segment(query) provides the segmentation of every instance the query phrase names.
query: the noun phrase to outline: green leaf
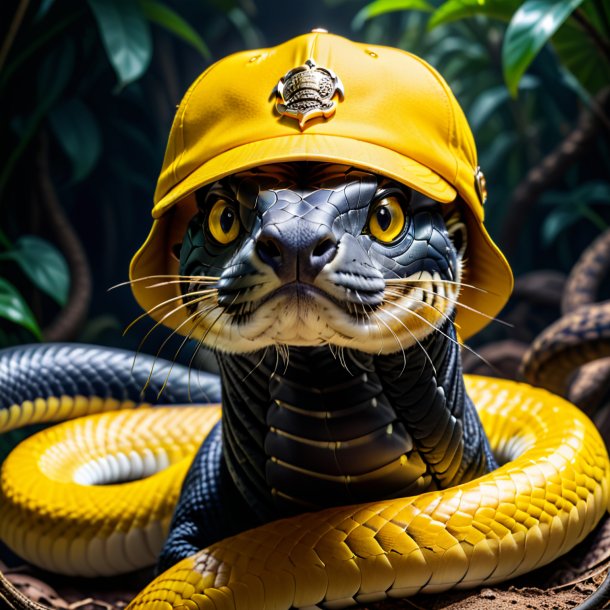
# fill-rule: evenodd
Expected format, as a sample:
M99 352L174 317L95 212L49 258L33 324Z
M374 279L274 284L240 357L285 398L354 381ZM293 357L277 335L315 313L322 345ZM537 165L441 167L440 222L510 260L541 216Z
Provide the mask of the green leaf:
M261 34L260 33L253 24L252 21L246 12L238 6L236 6L228 12L226 16L239 32L247 48L258 48L262 46Z
M519 81L540 50L544 46L571 14L584 0L526 0L513 16L506 31L502 49L503 68L505 81L512 95L516 96Z
M413 10L423 11L429 13L434 10L434 6L424 0L377 0L365 6L357 13L352 22L352 28L356 30L360 29L366 21L374 17L382 15L391 12Z
M34 21L37 22L43 18L47 13L54 3L54 0L42 0L40 4L39 8L35 16Z
M436 9L428 24L428 28L431 29L443 24L467 18L478 16L484 16L506 21L510 20L512 16L521 4L521 0L448 0Z
M0 278L0 317L7 319L14 323L27 329L35 335L37 339L42 340L42 333L30 308L14 286L2 278Z
M50 125L61 147L71 161L72 167L72 180L77 182L85 178L91 171L98 161L101 151L101 137L97 122L92 113L82 101L77 99L72 99L64 102L52 110L49 116Z
M156 23L184 40L198 50L203 57L207 59L211 59L211 52L202 38L183 18L166 5L156 0L140 0L140 6L145 16L151 21Z
M95 17L108 58L118 77L121 88L142 76L148 67L152 56L152 44L150 28L136 0L87 0L90 7Z
M610 61L603 55L590 36L574 20L570 19L554 35L551 42L564 67L575 77L580 85L592 96L596 94L610 82ZM580 9L588 19L590 14L589 7L587 4Z
M501 106L510 100L510 96L507 89L503 84L498 86L486 89L478 96L470 108L469 113L471 127L475 133L483 126L490 117L497 113ZM519 85L519 90L531 90L536 89L539 85L539 80L532 76L526 76L521 81Z
M566 191L551 191L544 194L541 198L540 202L545 205L559 206L572 208L593 203L604 204L610 204L610 183L599 180L591 180L574 189Z
M66 39L62 44L57 47L52 49L45 57L36 75L37 85L37 104L35 113L46 113L61 94L67 85L70 78L74 72L74 66L76 54L75 45L71 39Z
M519 139L517 134L512 131L506 130L496 136L493 140L492 144L484 148L481 153L481 167L484 167L486 172L490 172L494 171L501 166L506 166L505 158L514 151Z
M0 255L0 260L13 260L35 286L54 300L62 307L66 304L68 297L70 282L68 266L62 255L55 247L45 240L34 236L23 236L16 241L13 249Z
M546 247L553 243L559 234L580 219L580 214L574 210L570 210L558 209L548 215L544 221L542 228L542 232L543 242Z

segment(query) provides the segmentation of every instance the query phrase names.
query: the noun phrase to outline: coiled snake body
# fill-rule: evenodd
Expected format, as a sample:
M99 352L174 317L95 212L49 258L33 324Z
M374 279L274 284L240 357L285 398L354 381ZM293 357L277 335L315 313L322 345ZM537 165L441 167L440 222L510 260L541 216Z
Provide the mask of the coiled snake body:
M137 356L116 350L65 345L18 348L0 353L1 429L98 413L41 432L22 444L6 461L2 473L0 536L15 552L43 567L86 576L115 573L150 565L161 552L161 573L132 603L129 608L240 609L338 608L382 599L498 582L545 564L579 543L595 526L608 507L610 467L605 446L594 425L576 407L543 390L517 383L474 377L463 379L453 319L467 234L459 216L389 180L345 166L314 167L296 165L238 174L203 189L180 251L181 283L190 335L198 332L217 348L222 381L205 374L191 380L186 368ZM222 428L219 407L133 408L143 386L146 400L154 401L170 371L169 402L223 402ZM254 348L231 353L230 347L249 343ZM278 351L264 347L270 336Z

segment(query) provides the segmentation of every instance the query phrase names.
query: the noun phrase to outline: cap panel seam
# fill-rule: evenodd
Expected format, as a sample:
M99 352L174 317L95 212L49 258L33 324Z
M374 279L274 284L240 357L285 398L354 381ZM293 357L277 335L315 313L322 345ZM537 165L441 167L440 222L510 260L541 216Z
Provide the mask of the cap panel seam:
M459 172L459 165L457 157L455 153L455 148L452 144L452 131L456 132L456 142L457 140L457 133L455 117L452 101L448 91L450 91L448 85L438 71L432 66L419 57L411 53L406 52L409 56L417 61L421 65L426 68L443 90L445 106L447 107L448 113L449 130L447 135L448 139L447 144L448 148L453 151L454 166L454 175L451 184L456 185Z
M179 126L181 138L182 149L180 152L178 157L176 159L176 149L174 149L174 160L172 173L174 177L174 181L177 182L178 178L176 172L188 147L186 143L186 137L184 129L184 125L189 104L194 93L205 77L211 73L217 66L224 64L226 60L233 57L238 54L232 54L216 62L207 68L195 81L187 91L180 105L182 109Z
M308 59L314 59L314 57L316 49L319 36L320 35L316 33L313 37L311 42L310 49L308 53Z
M178 180L176 171L185 152L184 123L184 119L190 99L194 91L197 87L202 79L208 74L212 67L210 66L194 81L185 94L180 104L180 108L179 113L176 114L176 123L179 130L182 149L178 156L178 138L174 138L172 170L174 181Z
M431 175L435 175L442 181L446 183L457 192L455 186L449 182L446 178L426 165L391 148L385 147L365 140L332 134L312 134L308 137L315 137L319 136L362 143L390 151L404 159L420 166L429 171ZM204 163L207 163L222 155L251 144L287 137L283 134L266 138L243 143L220 152ZM168 191L165 196L175 189L192 174L202 167L201 165L192 170L186 175ZM214 181L215 179L206 181L180 196L181 199L201 187ZM307 138L309 134L294 134L298 137L303 137ZM176 204L179 200L171 202L170 207ZM302 156L311 156L311 152ZM230 170L233 171L242 171L240 170Z

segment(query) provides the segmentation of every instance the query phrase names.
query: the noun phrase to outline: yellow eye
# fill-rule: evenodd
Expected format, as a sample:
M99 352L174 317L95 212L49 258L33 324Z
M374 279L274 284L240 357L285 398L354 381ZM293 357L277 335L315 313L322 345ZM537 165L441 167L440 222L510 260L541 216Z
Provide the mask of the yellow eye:
M397 198L393 196L387 196L375 203L371 213L368 226L370 235L379 241L385 243L392 242L403 230L405 223L405 214Z
M215 202L210 211L207 219L208 229L212 237L218 242L223 245L227 245L236 239L239 235L240 225L236 210L225 199L220 199Z

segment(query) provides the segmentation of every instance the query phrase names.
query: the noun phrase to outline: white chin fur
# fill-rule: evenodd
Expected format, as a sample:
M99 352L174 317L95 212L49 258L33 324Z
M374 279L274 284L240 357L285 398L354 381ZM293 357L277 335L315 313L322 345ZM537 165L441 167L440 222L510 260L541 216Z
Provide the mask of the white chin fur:
M356 317L347 313L330 300L321 295L297 298L293 295L279 295L262 304L255 312L240 324L236 324L233 316L213 312L205 319L211 321L218 319L210 329L202 327L198 336L206 335L204 343L207 347L230 353L243 353L255 351L274 345L311 346L330 344L376 354L389 354L412 347L440 326L453 309L451 301L441 297L433 297L429 291L437 277L423 272L417 275L418 283L413 285L409 296L399 297L393 295L394 303L388 302L375 311ZM443 297L456 298L457 287L446 290L444 284L436 283L437 290ZM387 290L388 298L394 289L388 284Z

